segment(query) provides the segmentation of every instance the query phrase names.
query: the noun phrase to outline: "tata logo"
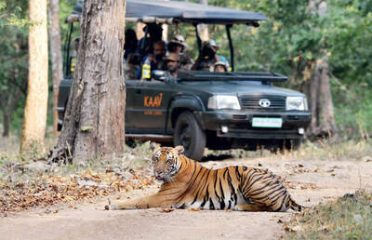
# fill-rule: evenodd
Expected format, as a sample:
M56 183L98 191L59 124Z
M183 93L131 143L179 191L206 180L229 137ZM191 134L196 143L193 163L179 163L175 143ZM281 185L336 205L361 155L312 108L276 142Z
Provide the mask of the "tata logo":
M147 107L160 107L162 102L163 93L158 94L160 95L152 96L144 96L144 106Z
M269 99L260 99L258 103L261 107L266 108L270 107L271 103Z

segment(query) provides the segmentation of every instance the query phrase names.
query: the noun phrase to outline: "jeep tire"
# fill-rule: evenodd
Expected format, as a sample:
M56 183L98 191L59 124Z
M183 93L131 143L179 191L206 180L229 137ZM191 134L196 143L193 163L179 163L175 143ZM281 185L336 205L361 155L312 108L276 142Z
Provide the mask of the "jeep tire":
M206 135L200 127L197 121L192 113L187 110L179 115L176 121L174 132L174 146L181 145L185 148L185 155L194 160L198 161L202 159L204 153L204 149L206 145Z
M286 139L285 146L286 150L291 151L295 151L299 149L302 143L302 139L288 139L287 141Z

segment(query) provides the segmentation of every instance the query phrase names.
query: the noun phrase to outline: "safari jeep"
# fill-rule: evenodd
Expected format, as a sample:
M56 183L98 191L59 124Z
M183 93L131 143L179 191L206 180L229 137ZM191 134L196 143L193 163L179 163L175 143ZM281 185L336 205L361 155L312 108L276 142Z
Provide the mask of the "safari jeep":
M266 17L262 14L183 2L138 0L127 0L127 21L148 23L191 24L196 28L198 24L218 24L225 25L230 49L230 72L222 73L194 71L180 72L176 79L161 71L152 72L154 77L151 81L126 79L127 90L125 135L127 140L151 140L167 145L183 145L188 156L199 161L203 157L204 149L221 150L235 148L242 148L250 150L261 148L275 149L280 148L295 149L299 147L311 118L305 95L299 92L273 86L277 83L286 81L287 77L276 73L260 72L234 72L234 50L231 35L231 30L234 24L244 24L255 27ZM60 85L59 109L59 119L62 124L72 79L70 69L71 62L67 55L65 63L65 78ZM66 47L68 55L74 21L79 19L82 6L78 4L73 15L69 19L71 32L67 38ZM197 31L195 31L197 42L200 50L201 41Z

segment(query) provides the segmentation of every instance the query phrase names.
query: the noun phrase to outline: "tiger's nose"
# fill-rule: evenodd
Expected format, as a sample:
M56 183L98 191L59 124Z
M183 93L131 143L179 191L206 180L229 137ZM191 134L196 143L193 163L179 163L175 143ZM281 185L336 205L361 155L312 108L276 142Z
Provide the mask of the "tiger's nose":
M155 171L154 176L155 174L155 178L159 180L162 179L163 172L161 171Z

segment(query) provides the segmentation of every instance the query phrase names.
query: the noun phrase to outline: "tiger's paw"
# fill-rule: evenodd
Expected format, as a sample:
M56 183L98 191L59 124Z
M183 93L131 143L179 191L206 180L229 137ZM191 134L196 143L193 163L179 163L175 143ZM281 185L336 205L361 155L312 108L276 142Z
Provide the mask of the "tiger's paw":
M108 205L105 205L104 209L107 210L118 210L118 208L114 203L113 205L111 201L108 197Z

